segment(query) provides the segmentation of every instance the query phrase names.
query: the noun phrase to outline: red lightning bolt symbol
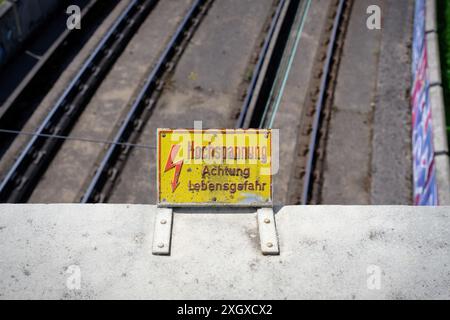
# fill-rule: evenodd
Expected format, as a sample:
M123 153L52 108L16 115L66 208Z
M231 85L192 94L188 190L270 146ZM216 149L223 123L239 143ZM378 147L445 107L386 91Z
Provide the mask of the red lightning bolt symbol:
M183 163L183 159L177 162L173 162L180 148L180 145L172 145L171 151L166 164L164 173L165 172L166 172L174 168L175 168L175 173L173 179L171 183L172 188L172 192L174 192L177 187L178 187L179 183L178 181Z

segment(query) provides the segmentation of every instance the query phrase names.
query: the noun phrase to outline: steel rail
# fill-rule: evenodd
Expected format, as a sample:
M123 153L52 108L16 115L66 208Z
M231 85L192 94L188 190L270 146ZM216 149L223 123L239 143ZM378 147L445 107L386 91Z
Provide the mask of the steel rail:
M309 145L309 149L305 173L301 202L302 206L307 204L311 187L311 180L315 155L315 149L320 123L322 110L325 98L329 77L329 73L331 64L335 49L336 40L340 23L342 18L345 0L340 0L338 9L337 10L329 43L328 45L326 57L324 65L322 69L322 75L320 83L320 89L317 101L315 105L315 113Z
M247 116L253 99L255 100L251 116L249 114L249 126L255 128L259 127L265 109L276 81L276 77L284 56L285 49L288 44L293 24L302 0L291 0L285 3L279 3L287 6L285 14L281 22L278 22L271 26L271 29L267 37L254 72L245 100L241 109L240 117L236 123L236 127L243 127L246 121L245 117ZM285 8L280 8L279 17L275 16L273 17L279 20ZM261 87L255 92L259 81ZM267 51L271 51L269 57ZM264 65L267 60L267 66Z
M239 117L236 123L236 128L243 128L249 108L255 92L257 83L260 78L263 66L265 60L271 44L273 36L277 27L279 19L281 15L283 9L287 1L285 0L280 0L273 18L270 25L269 31L266 37L261 51L259 55L258 61L255 67L249 87L248 87L245 99L243 103Z
M194 27L200 21L195 19L201 14L203 5L211 2L211 0L196 0L187 13L172 37L146 81L143 87L133 103L115 136L112 143L108 149L100 164L95 171L94 175L81 199L81 203L102 202L105 200L105 196L100 195L108 180L116 178L117 170L113 170L121 155L128 152L131 148L122 146L121 144L127 143L132 135L141 128L142 124L140 117L145 113L149 113L154 106L156 101L151 96L157 91L161 91L163 83L160 80L167 70L173 67L170 60L182 51L178 46L193 33L188 31L190 27Z
M123 13L119 16L72 81L36 131L37 135L32 138L12 166L0 185L0 202L24 202L62 144L62 140L47 138L42 135L63 135L68 133L110 68L121 53L137 29L157 2L157 0L132 0Z

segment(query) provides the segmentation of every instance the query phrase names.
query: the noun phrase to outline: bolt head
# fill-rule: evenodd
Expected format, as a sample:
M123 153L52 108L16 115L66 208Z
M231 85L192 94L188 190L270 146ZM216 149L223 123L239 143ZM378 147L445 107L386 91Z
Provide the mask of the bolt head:
M165 224L168 222L164 219L160 221L161 224Z
M164 244L163 243L159 243L157 246L159 247L157 248L163 248L164 246Z
M274 245L270 242L269 241L266 245L267 247L272 248L273 246Z
M270 219L266 218L265 220L264 218L264 222L267 224L271 223L270 222Z

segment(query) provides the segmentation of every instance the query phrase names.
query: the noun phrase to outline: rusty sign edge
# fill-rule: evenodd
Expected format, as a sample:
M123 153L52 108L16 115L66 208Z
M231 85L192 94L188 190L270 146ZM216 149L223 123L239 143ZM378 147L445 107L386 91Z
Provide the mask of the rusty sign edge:
M269 201L263 202L238 203L216 202L189 202L181 203L163 202L161 201L160 180L160 155L161 149L159 143L161 133L166 132L172 133L176 131L182 131L192 133L203 132L212 133L216 131L224 133L226 131L234 131L234 133L246 133L252 131L256 133L261 132L269 132L271 135L272 129L257 129L251 128L247 129L235 128L231 129L227 128L201 129L195 129L191 128L187 129L173 128L157 128L156 141L157 150L156 155L157 160L156 163L156 185L157 183L156 193L157 197L156 206L162 208L180 208L195 207L199 208L204 207L206 208L211 207L217 207L224 208L228 207L233 208L273 208L273 177L270 178L270 197ZM270 157L272 158L273 144L273 140L270 138ZM271 171L272 173L272 159L270 160Z

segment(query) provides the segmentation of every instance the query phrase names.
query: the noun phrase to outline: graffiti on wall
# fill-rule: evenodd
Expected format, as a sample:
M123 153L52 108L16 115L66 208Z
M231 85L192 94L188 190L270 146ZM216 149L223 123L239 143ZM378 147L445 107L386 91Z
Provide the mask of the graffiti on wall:
M428 59L426 46L425 29L425 0L416 0L412 61L412 66L413 84L411 93L412 113L412 131L413 153L414 202L415 205L438 205L438 197L435 166L432 127L432 115L429 97L429 82L427 78Z

